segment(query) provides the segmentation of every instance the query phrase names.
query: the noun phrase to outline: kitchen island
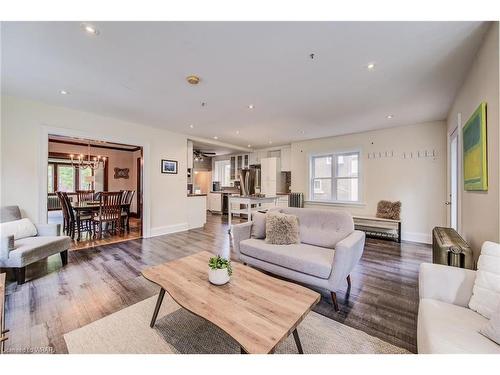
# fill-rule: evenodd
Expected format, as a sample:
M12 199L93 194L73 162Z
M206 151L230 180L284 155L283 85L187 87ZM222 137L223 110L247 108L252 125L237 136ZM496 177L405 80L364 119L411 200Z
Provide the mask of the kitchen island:
M229 199L228 216L229 232L231 229L231 224L232 214L247 214L247 221L251 221L252 214L257 211L263 210L262 204L269 203L274 203L275 207L280 196L267 196L263 197L255 196L230 196ZM237 209L233 208L233 204L240 206L245 204L245 208L241 208Z
M188 229L191 229L203 227L206 222L207 198L207 194L188 194L187 207L187 225Z

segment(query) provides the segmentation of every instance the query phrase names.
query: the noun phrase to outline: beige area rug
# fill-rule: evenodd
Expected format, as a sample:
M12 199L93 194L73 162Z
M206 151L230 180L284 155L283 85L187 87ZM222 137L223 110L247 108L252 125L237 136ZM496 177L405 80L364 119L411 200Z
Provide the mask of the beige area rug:
M154 330L149 327L157 296L152 297L64 335L69 354L119 354L135 353L150 354L166 353L175 354L196 354L200 353L217 354L240 354L240 347L230 336L216 326L182 308L166 293ZM394 346L379 339L311 311L299 326L298 330L304 353L333 354L410 354L405 349ZM275 351L280 354L297 354L297 349L291 334Z

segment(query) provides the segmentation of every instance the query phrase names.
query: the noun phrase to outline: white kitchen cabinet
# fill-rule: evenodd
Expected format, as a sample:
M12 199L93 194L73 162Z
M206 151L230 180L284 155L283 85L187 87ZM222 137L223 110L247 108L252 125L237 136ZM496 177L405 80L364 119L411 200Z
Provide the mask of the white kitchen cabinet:
M209 193L207 197L208 203L208 209L212 212L222 212L222 194L220 193Z
M187 142L187 168L189 169L193 169L193 142L189 140Z
M281 171L283 172L287 172L291 171L291 147L283 147L281 150Z
M238 155L232 155L230 158L230 179L233 180L239 180L240 176L240 173L241 169L245 169L249 168L250 162L250 154L240 154Z
M273 157L269 158L265 158L261 160L261 192L267 196L275 196L280 185L281 181L281 173L280 158Z
M285 208L289 206L289 196L287 195L280 195L278 200L277 201L277 206Z

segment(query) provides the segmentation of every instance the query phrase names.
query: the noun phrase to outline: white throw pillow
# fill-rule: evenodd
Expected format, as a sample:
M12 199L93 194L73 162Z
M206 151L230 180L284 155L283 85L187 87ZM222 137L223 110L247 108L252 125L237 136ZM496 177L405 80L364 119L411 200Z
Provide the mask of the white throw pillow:
M469 308L477 312L487 318L491 319L500 303L500 244L492 242L486 241L482 247L480 256L478 260L478 266L472 296L469 302Z
M500 345L500 304L494 314L494 315L490 320L487 325L483 327L480 331L481 334Z
M27 217L23 219L1 223L0 226L0 237L6 237L14 234L14 239L16 240L24 238L36 236L37 234L37 230L35 226Z

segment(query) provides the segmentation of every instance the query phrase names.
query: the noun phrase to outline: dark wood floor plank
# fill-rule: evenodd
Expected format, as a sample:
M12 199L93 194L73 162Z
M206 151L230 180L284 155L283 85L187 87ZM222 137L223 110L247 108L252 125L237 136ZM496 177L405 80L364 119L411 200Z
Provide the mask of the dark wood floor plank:
M204 228L147 239L137 239L129 241L70 251L68 266L61 267L60 256L54 256L28 267L26 283L19 286L13 281L8 282L6 294L6 324L11 331L6 346L6 350L51 346L56 353L66 353L67 349L63 338L64 334L152 296L158 292L158 288L139 274L144 268L204 250L214 253L231 247L227 224L227 218L210 214ZM338 314L333 309L328 291L318 290L324 296L314 311L411 351L416 352L416 326L418 306L418 268L421 262L432 260L430 246L411 243L398 243L381 240L368 239L362 259L352 275L352 288L347 296L347 284L337 294L341 310Z

